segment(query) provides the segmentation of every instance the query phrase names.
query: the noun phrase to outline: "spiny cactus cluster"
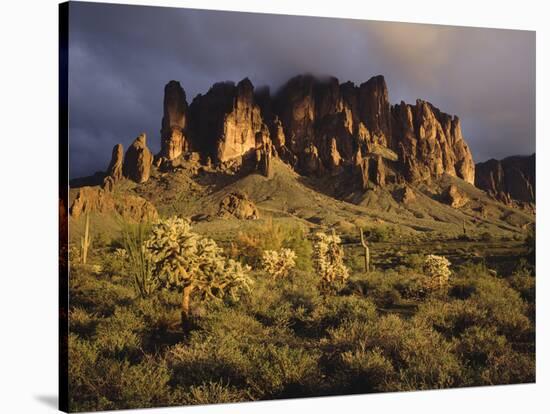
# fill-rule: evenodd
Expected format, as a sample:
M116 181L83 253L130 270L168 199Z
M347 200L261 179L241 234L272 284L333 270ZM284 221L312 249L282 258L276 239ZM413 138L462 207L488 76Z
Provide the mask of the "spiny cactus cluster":
M313 251L313 260L315 269L321 280L320 285L321 290L326 291L333 289L344 282L349 276L349 270L344 264L343 260L344 256L344 251L341 245L341 239L334 231L330 236L322 232L316 233Z
M434 255L427 255L423 265L423 271L426 277L425 286L427 290L434 290L447 286L451 272L449 268L450 264L451 264L448 259L442 256Z
M283 248L277 251L275 250L264 250L262 257L262 266L264 271L276 279L280 278L284 278L288 276L290 272L296 265L295 258L296 260L296 253L292 250L287 248Z
M184 324L189 315L190 293L197 290L203 299L207 297L218 298L228 295L236 299L242 289L248 290L252 282L247 273L249 268L231 259L227 259L222 255L222 251L213 240L192 232L189 220L177 217L173 217L159 222L153 226L151 236L145 243L145 248L153 265L153 276L160 287L173 288L183 288L182 317Z

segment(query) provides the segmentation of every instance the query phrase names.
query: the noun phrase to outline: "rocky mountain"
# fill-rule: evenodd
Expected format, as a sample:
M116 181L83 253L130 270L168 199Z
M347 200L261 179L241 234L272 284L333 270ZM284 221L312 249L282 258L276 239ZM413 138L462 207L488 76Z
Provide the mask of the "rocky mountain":
M125 153L121 143L113 148L111 161L105 173L79 180L71 210L73 216L85 210L120 211L136 219L152 214L148 201L161 212L168 205L184 214L203 215L196 207L206 199L195 192L218 191L221 197L211 201L225 210L238 211L224 216L256 218L259 214L253 203L268 204L276 195L266 192L264 201L259 195L241 191L244 181L230 190L231 184L256 172L270 180L271 185L283 185L273 171L288 178L285 185L300 191L315 191L331 198L354 204L366 209L399 214L404 223L421 220L411 228L437 228L425 220L446 221L462 226L465 220L483 221L494 220L489 226L525 226L531 218L488 202L489 197L473 187L474 182L497 201L521 200L524 204L534 203L534 155L532 169L521 159L511 158L501 161L492 161L475 166L468 146L462 134L459 118L445 113L426 101L418 100L413 104L390 105L387 84L382 76L376 76L358 86L350 82L341 83L335 77L320 79L307 74L293 77L274 94L267 88L255 89L250 80L216 83L204 94L198 94L189 105L183 86L172 80L165 86L160 135L161 151L154 156L148 148L145 133L138 136ZM133 195L130 211L124 211L122 194ZM277 189L288 199L296 196L281 187ZM289 205L283 203L275 208L285 212ZM88 186L99 185L101 190L90 191ZM505 210L505 224L498 224ZM217 217L219 212L211 212L210 217ZM182 202L189 198L191 205Z
M484 190L501 202L511 205L515 203L521 205L533 206L535 202L535 153L530 156L513 156L500 160L492 159L485 162L476 164L475 186Z
M427 102L419 100L413 105L402 102L395 106L390 105L387 86L382 76L376 76L358 86L350 82L340 83L337 78L318 79L310 75L301 75L290 79L273 97L266 88L255 91L250 79L244 79L237 84L230 82L216 83L205 95L199 95L188 105L185 92L179 82L171 81L165 86L164 114L161 124L161 151L156 157L159 166L175 160L195 151L203 164L212 163L221 167L225 165L245 165L249 159L266 173L267 160L272 155L277 156L301 174L308 176L338 175L346 172L352 176L357 186L364 189L371 185L383 186L387 183L424 181L446 174L458 177L470 183L474 182L474 164L468 146L463 138L458 117L446 114ZM148 156L143 154L145 161L135 155L142 144L134 143L130 160L126 154L125 175L137 182L146 181Z

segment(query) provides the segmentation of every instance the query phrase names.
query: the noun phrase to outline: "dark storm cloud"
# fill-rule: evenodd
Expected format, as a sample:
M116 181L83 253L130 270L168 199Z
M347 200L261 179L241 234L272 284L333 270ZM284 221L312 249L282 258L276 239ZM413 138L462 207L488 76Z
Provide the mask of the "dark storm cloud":
M70 176L75 177L106 169L113 144L121 142L127 147L140 132L146 131L151 149L158 151L164 85L171 79L179 80L185 88L189 103L196 94L206 92L214 82L249 77L256 86L268 85L274 90L295 74L310 72L320 76L333 75L344 81L360 83L377 74L385 75L392 103L413 102L418 98L428 100L444 111L461 116L464 134L477 161L515 154L527 154L535 151L535 35L531 32L317 18L99 4L95 3L70 3Z

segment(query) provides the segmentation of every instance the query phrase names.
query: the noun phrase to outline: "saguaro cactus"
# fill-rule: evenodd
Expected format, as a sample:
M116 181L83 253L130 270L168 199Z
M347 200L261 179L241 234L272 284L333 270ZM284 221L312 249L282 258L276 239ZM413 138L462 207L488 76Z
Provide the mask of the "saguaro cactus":
M364 237L363 230L364 229L360 228L360 233L361 243L364 249L364 258L365 272L369 273L370 269L370 250L367 242Z
M82 264L86 264L87 262L87 258L88 250L90 246L91 243L89 233L89 213L86 213L86 218L84 236L81 237L81 260Z
M467 236L466 224L466 220L464 218L463 221L463 235L466 236Z

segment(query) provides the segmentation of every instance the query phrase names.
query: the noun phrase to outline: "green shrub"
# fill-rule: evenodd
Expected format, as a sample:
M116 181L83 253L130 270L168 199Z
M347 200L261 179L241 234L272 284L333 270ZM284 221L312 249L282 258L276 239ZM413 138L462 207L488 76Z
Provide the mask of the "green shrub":
M323 337L328 329L337 327L344 323L354 321L361 322L374 321L377 317L376 305L369 299L353 295L351 296L332 296L323 301L314 311L313 316L313 322L317 330L316 335L319 337Z
M173 372L173 382L183 388L211 382L229 383L239 388L248 390L255 399L291 396L305 392L320 376L317 367L317 355L298 346L288 330L282 327L266 327L253 318L237 311L220 309L216 312L212 312L203 322L201 331L193 331L189 342L172 347L168 355L168 360Z
M83 337L89 337L95 332L95 328L98 322L98 319L96 315L92 313L88 313L85 309L79 307L75 307L70 310L69 315L69 328L71 333L75 333Z
M534 354L524 354L514 351L504 335L499 335L495 327L487 327L471 326L456 341L456 352L466 363L468 370L464 382L471 381L471 385L488 385L522 383L535 382L535 365Z
M251 399L249 394L232 386L219 382L210 381L197 386L193 385L183 397L184 402L191 405L198 404L202 405L209 404L231 403L238 402L247 401Z
M91 314L95 314L99 317L111 316L117 306L128 306L134 302L136 295L132 287L116 283L100 278L81 268L71 269L70 280L70 290L71 306L75 307L79 307Z
M145 328L144 320L131 311L123 308L116 308L113 315L100 322L96 328L95 341L99 350L108 356L120 359L134 359L140 356L141 352L141 334Z
M165 363L149 357L134 365L127 361L121 361L101 356L99 350L91 343L80 339L74 335L69 335L69 391L70 399L69 403L71 411L85 411L148 407L168 405L174 403L168 383L170 379L170 375Z
M488 314L487 310L480 307L475 303L471 301L457 300L445 301L434 299L419 306L417 313L414 318L427 324L447 338L455 337L471 327L486 324Z
M522 298L530 304L534 304L536 297L536 280L534 274L534 268L524 260L520 261L520 262L512 275L508 280L513 289L519 292Z
M390 307L400 302L401 296L398 286L402 288L403 279L398 277L398 273L389 272L387 273L376 271L363 276L350 282L348 286L348 290L368 297L374 300L378 306L385 308Z
M404 258L403 263L405 266L412 270L419 271L423 269L424 264L426 260L426 255L422 254L409 254Z
M327 358L328 369L336 374L339 382L351 384L352 392L415 390L451 387L460 383L462 368L460 362L452 352L452 345L426 324L416 320L406 321L394 315L388 315L370 323L351 321L331 331L327 346L333 355ZM356 379L367 374L358 370L360 360L368 355L370 359L365 361L365 367L377 367L380 383L366 382L363 387ZM393 370L389 369L391 363Z
M283 248L290 249L296 253L296 269L304 271L311 271L312 267L311 257L312 249L312 244L307 238L304 229L300 226L292 226L276 222L270 218L263 223L244 232L240 232L232 243L229 252L230 256L247 264L255 268L261 268L263 252L266 250L278 251Z
M341 378L342 382L338 385L343 387L348 392L356 393L378 391L383 391L392 378L396 375L391 362L384 354L382 350L377 347L371 350L357 349L353 351L346 351L341 354L341 368L345 373L345 377Z
M373 242L384 242L390 240L395 233L395 230L391 227L372 227L366 230L367 239Z
M111 277L126 277L131 270L128 255L126 249L118 248L113 251L108 252L103 255L103 268L105 274Z
M528 308L518 292L510 287L506 280L478 272L473 273L477 276L470 276L470 272L464 272L469 276L461 276L453 278L450 291L454 297L465 297L465 299L453 300L449 302L432 302L420 307L417 317L428 318L436 329L442 329L449 335L455 335L471 326L487 327L494 327L500 335L504 335L510 341L525 341L528 336L532 334L534 328L527 316ZM468 295L456 294L464 291L468 291Z

